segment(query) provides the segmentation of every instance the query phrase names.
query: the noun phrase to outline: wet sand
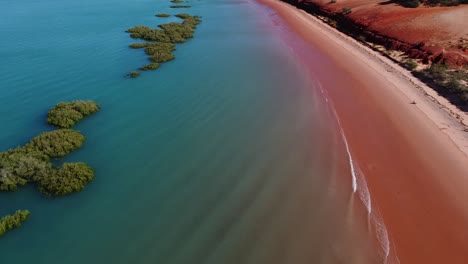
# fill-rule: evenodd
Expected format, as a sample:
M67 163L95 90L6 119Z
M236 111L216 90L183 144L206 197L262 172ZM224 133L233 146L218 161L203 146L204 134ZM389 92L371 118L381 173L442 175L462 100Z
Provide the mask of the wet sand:
M389 261L397 263L445 263L460 264L468 262L468 210L466 206L468 185L468 136L462 123L466 115L458 111L423 84L413 78L403 69L345 36L302 11L277 0L258 0L274 10L273 19L276 25L286 24L290 33L285 33L285 38L309 70L311 75L323 89L330 104L336 111L349 143L350 150L367 183L373 204L372 209L380 212L390 237L390 254L399 257Z

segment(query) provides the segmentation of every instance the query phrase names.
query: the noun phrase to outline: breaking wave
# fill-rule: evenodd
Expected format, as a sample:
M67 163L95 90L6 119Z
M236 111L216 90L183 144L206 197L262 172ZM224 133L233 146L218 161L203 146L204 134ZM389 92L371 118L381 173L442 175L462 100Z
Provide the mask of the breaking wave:
M315 82L316 87L318 87L326 103L328 108L337 124L348 158L350 168L350 172L352 180L352 187L353 193L357 193L361 202L362 202L366 209L368 214L369 232L374 234L382 250L382 255L383 263L388 264L398 264L399 261L395 253L391 252L391 246L388 232L378 208L373 208L371 197L364 174L359 167L358 163L353 159L352 150L347 140L346 135L332 101L320 83Z

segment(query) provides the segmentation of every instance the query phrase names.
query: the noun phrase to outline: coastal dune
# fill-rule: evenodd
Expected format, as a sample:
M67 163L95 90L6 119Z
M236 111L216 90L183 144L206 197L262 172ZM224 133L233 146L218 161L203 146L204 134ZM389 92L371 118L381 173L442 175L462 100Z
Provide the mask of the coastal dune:
M468 182L468 139L466 127L466 114L458 110L399 66L350 38L327 26L312 16L283 2L275 0L257 0L272 10L272 19L275 25L285 25L281 32L286 42L290 45L312 77L323 90L324 96L336 113L347 139L354 161L358 164L369 190L373 207L379 211L389 236L393 258L388 262L403 263L466 263L468 259L468 211L466 207Z

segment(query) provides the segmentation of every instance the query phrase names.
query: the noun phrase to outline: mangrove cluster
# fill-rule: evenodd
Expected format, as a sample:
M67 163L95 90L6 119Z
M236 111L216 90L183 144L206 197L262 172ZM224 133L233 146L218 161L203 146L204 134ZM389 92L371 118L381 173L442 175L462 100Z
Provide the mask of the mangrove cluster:
M51 125L55 126L59 128L69 128L73 126L77 122L81 120L85 117L99 111L99 105L92 101L85 101L77 100L79 101L67 102L59 102L56 106L49 110L47 119L47 123Z
M131 38L144 40L146 42L142 42L131 44L129 47L133 49L143 49L148 56L150 63L139 68L140 71L155 70L159 68L161 63L164 63L175 59L173 52L176 48L176 44L186 42L188 39L193 38L196 27L201 21L200 17L187 14L178 14L175 16L183 20L182 22L176 22L161 24L156 28L152 28L145 26L136 26L127 30ZM141 74L137 71L131 71L128 75L133 78L137 77ZM168 14L158 14L164 16Z
M15 214L9 215L7 215L1 218L0 219L0 236L1 236L6 232L15 228L21 226L22 222L26 221L28 219L30 212L27 210L19 210L14 213Z
M174 5L170 6L170 8L189 8L192 6L184 5ZM184 2L184 0L171 0L172 3L178 4Z
M158 14L157 14L154 16L162 18L169 17L172 15L165 13L160 13Z
M170 8L191 8L191 6L189 5L174 5L170 6Z
M57 195L65 195L71 193L80 191L90 182L94 179L94 170L86 164L81 162L75 163L64 163L61 167L57 169L52 171L47 177L43 177L39 179L37 183L40 191L43 193Z
M90 182L94 179L94 170L86 164L81 162L71 163L64 163L60 167L51 162L54 159L61 158L82 147L85 137L78 131L69 128L85 117L97 112L100 108L98 104L92 101L75 101L71 102L61 102L48 111L47 123L60 128L55 130L43 133L33 138L27 144L0 153L0 191L14 191L19 187L31 183L35 184L40 192L48 196L60 196L69 194L80 191ZM17 211L15 214L6 216L0 219L0 235L9 230L21 225L21 222L27 219L29 215L29 211Z
M64 195L81 190L93 179L94 175L93 171L90 167L83 163L67 163L58 168L50 162L52 158L61 158L78 149L83 145L85 138L80 132L69 129L62 128L56 130L45 132L31 139L27 144L4 152L0 152L0 191L14 191L19 187L31 182L36 183L40 191L47 195ZM47 122L58 127L69 127L79 120L99 110L99 106L95 102L89 101L76 101L59 103L49 111L49 115Z

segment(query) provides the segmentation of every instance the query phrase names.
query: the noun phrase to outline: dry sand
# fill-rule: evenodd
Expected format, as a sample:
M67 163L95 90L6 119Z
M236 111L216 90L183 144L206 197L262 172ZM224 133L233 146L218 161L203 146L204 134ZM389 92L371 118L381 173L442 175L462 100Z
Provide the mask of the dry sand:
M302 46L299 55L315 80L319 82L332 102L348 139L352 153L366 179L374 205L379 209L401 264L444 263L457 264L468 263L468 187L468 134L464 122L468 122L467 116L418 80L412 77L409 72L377 53L361 45L350 37L344 35L301 10L277 0L257 0L276 11L280 23L284 22L295 35L307 41L307 46Z

